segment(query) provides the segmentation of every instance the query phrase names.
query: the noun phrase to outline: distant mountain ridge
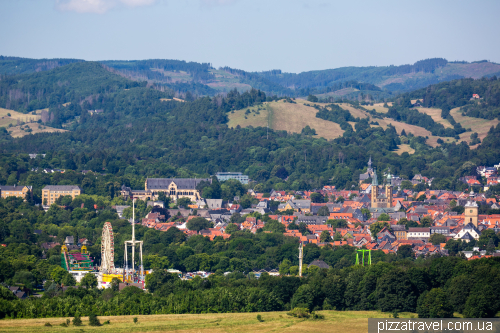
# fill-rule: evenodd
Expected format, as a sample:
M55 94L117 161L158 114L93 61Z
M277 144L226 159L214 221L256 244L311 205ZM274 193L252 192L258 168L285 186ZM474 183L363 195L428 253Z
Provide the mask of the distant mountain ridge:
M226 67L215 68L209 63L188 62L180 60L157 59L124 61L120 60L100 61L107 69L135 81L144 81L168 88L183 95L188 91L199 96L207 95L211 96L236 89L241 92L254 88L264 91L269 95L303 97L313 94L332 101L338 98L372 100L389 99L402 92L407 92L426 87L429 85L464 78L477 78L500 75L500 65L486 60L473 62L458 61L450 62L442 58L420 60L411 65L388 66L349 67L294 73L285 73L279 70L252 72ZM0 74L22 74L49 70L84 60L72 59L32 59L0 56Z

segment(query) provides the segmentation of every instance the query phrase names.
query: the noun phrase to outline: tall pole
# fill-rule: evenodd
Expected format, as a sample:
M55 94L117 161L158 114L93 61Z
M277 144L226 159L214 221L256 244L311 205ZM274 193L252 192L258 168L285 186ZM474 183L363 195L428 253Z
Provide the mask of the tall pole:
M143 245L142 241L138 244L140 244L140 253L141 269L141 280L143 283L144 286L144 273L143 264L142 247L142 243Z
M299 247L299 277L302 277L302 273L303 257L303 251L302 242L300 242Z
M134 274L135 270L135 198L133 201L133 211L132 230L132 274Z
M127 244L125 241L125 250L124 254L125 264L123 270L124 281L122 282L126 282L125 279L126 277L128 280L128 271L127 273L128 266L127 249Z

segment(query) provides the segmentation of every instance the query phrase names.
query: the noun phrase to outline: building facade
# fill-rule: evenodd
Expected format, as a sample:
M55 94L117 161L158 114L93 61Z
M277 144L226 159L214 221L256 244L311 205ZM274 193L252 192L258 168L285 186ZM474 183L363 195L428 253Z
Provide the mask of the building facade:
M0 197L4 199L11 196L18 197L22 198L26 200L28 197L32 195L32 186L13 185L13 186L2 185L1 187L0 185Z
M235 179L239 181L243 184L248 184L250 178L246 175L244 175L240 172L219 172L215 174L217 175L216 176L219 181L225 181L231 179Z
M160 192L164 192L166 196L171 198L174 202L178 199L183 197L188 198L192 201L195 202L201 198L201 193L195 188L203 181L211 183L211 179L203 179L181 178L148 178L145 183L145 191L150 192L152 196L150 199L158 198L157 197Z
M64 196L71 196L73 200L77 196L81 194L81 190L78 186L74 185L46 185L42 190L42 201L43 205L52 205L59 197Z

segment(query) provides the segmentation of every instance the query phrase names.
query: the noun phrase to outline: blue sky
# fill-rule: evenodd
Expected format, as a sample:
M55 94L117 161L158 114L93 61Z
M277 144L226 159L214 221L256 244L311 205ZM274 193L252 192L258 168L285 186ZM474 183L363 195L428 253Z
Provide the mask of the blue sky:
M289 72L296 72L350 66L378 66L407 64L426 58L443 57L449 60L463 60L472 61L485 59L500 63L499 21L500 1L462 1L458 0L408 1L404 0L392 1L264 0L0 0L0 55L17 56L33 58L76 58L90 60L174 59L212 63L215 67L226 66L252 71L279 69Z

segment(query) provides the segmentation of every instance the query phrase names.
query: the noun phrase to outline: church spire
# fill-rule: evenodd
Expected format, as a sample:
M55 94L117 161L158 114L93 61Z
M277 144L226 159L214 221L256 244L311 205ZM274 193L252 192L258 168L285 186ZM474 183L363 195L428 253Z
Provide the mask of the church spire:
M374 170L372 180L372 186L378 186L378 181L377 177L376 170Z

